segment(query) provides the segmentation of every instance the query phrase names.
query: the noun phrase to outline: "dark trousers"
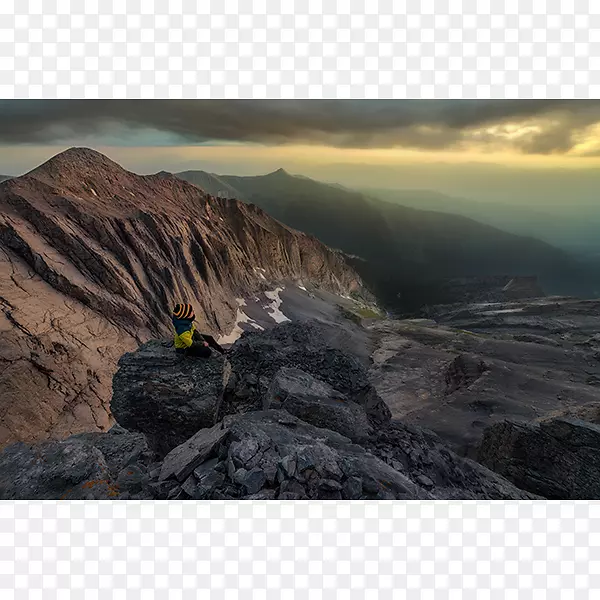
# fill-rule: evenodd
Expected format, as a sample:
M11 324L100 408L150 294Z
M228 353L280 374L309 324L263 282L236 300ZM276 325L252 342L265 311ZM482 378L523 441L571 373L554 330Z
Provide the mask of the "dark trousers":
M208 358L211 354L210 348L206 346L202 343L194 342L189 348L183 349L183 353L187 356L192 357L197 357Z
M191 346L187 348L177 349L176 351L181 354L185 354L186 356L208 358L211 354L211 348L216 351L222 354L224 353L224 349L220 346L212 336L198 333L196 330L193 335L193 342ZM205 346L205 341L209 345Z
M222 354L224 353L224 349L220 346L212 336L205 334L200 334L205 341L210 345L208 346L212 348L216 351Z

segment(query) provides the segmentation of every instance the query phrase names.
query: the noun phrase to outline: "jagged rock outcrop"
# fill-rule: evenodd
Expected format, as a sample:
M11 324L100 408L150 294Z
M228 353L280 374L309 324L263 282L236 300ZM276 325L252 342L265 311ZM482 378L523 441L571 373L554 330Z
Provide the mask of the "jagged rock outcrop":
M263 408L263 399L269 396L269 387L276 373L283 367L299 369L328 384L338 392L347 396L355 403L363 407L372 425L379 427L390 419L390 410L377 394L368 378L367 369L362 361L348 351L353 341L337 335L336 329L314 323L287 323L267 331L246 334L236 343L228 357L231 364L231 373L225 393L221 415L249 410Z
M369 437L365 445L372 453L400 472L406 474L414 481L438 499L475 499L479 498L502 499L522 499L528 497L527 493L517 489L501 476L496 474L474 461L456 456L433 432L413 426L408 426L394 419L389 426Z
M130 430L145 433L153 450L163 455L182 443L200 429L210 427L227 415L273 407L282 408L319 427L322 419L329 424L338 419L331 428L353 439L366 436L372 428L389 421L389 411L368 380L366 368L359 359L342 350L344 338L339 338L339 329L323 323L284 323L271 330L245 334L235 345L225 359L214 353L207 361L177 355L168 342L150 341L132 353L125 354L119 361L119 368L113 379L112 413L120 425Z
M342 257L313 238L284 226L253 205L211 197L194 185L166 173L143 177L127 171L97 151L76 147L60 154L28 174L0 183L0 428L0 447L15 441L65 437L70 434L93 430L106 431L113 421L108 408L111 380L119 357L145 341L170 334L169 311L175 301L193 302L201 329L211 334L228 333L233 327L239 306L235 299L270 288L271 283L288 279L308 282L333 292L346 294L361 287L360 280Z
M230 418L224 426L222 441L206 458L213 458L213 462L199 465L182 483L182 491L193 498L254 498L259 497L285 499L349 499L360 498L383 499L425 499L431 496L403 474L395 470L345 437L328 429L315 427L281 410L249 412ZM211 485L206 484L210 477Z
M171 488L171 492L196 499L256 498L273 499L396 499L461 498L525 499L533 497L480 465L458 457L443 446L433 434L396 423L357 443L327 428L314 427L282 410L269 410L236 415L210 429L198 432L194 438L167 456L159 481L179 481L179 487Z
M600 426L573 418L558 418L536 423L524 423L505 421L494 425L486 430L479 449L478 460L522 488L551 499L600 499Z

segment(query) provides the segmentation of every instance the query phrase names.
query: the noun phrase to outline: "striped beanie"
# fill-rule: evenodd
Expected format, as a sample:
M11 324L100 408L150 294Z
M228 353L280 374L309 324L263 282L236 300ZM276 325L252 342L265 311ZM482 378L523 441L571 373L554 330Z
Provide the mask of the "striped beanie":
M176 304L176 305L173 311L173 317L177 319L183 319L192 320L195 318L193 306L190 304Z

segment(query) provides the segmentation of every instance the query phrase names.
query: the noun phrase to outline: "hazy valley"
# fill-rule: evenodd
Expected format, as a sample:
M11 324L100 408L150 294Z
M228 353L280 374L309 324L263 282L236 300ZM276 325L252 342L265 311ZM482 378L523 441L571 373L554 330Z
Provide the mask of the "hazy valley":
M402 206L400 196L396 202L387 202L341 186L329 185L303 177L292 175L281 169L268 175L251 177L217 176L199 171L180 172L178 176L204 187L212 194L239 198L246 202L256 204L287 225L314 235L329 246L340 249L357 258L351 262L386 307L400 313L418 312L423 305L454 301L461 298L452 294L447 282L452 278L536 275L548 293L593 296L600 283L600 270L565 251L529 236L515 235L475 220L478 214L475 208L470 216L464 202L463 216L441 211L443 201L429 207L426 202L414 201L414 206ZM416 209L416 204L424 204L428 210Z

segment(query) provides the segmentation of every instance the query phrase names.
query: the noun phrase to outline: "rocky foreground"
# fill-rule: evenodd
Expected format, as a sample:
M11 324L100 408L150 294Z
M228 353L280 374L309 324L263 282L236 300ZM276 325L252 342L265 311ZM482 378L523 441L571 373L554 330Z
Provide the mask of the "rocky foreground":
M535 459L522 452L528 432L524 431L516 444L510 429L491 430L481 449L482 462L503 474L454 453L433 432L393 419L390 410L369 379L369 369L363 358L352 355L352 335L329 323L285 323L267 331L244 334L225 358L218 354L206 360L186 358L174 353L168 342L151 341L121 358L113 386L112 411L118 423L109 432L80 434L61 441L11 445L0 454L0 499L9 499L331 499L525 499L543 496L600 497L600 483L593 473L584 485L552 487L552 480L562 478L559 467L547 472L545 486L537 484ZM554 437L573 449L566 464L574 473L593 452L600 451L600 437L592 425L560 418L552 431L570 430ZM531 436L550 435L533 428Z

